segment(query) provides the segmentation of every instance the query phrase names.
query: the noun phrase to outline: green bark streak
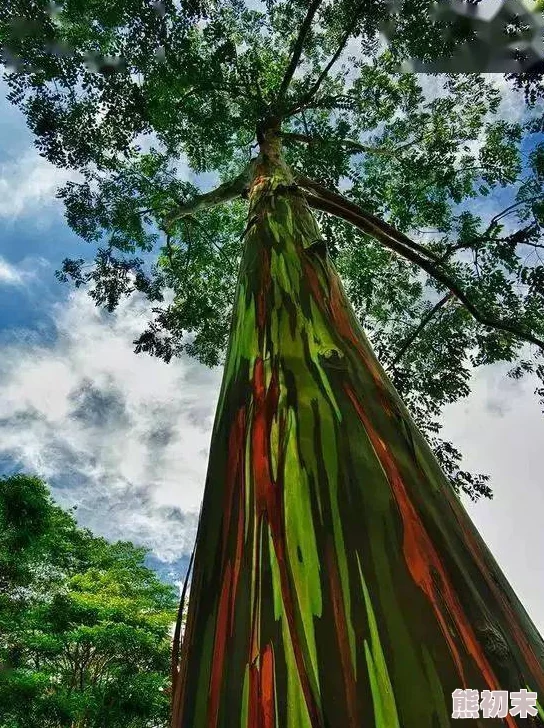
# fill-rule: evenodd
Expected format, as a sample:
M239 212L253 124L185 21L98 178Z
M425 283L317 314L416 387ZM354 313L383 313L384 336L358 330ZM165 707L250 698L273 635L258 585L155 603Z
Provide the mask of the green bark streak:
M544 695L544 644L472 524L380 366L347 301L308 207L292 188L292 177L276 152L257 165L250 195L249 225L236 296L230 342L214 429L197 547L180 674L174 689L174 728L396 728L433 728L468 723L451 719L451 692L457 688L517 690L528 684ZM526 724L511 717L504 721L470 721L480 726Z

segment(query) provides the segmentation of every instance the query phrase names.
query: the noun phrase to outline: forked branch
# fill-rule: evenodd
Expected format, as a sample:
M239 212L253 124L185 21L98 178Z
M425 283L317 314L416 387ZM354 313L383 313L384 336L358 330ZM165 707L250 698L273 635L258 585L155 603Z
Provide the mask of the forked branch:
M341 38L339 45L327 64L323 69L316 80L309 89L297 103L295 108L298 110L304 108L306 104L312 100L316 95L325 79L333 66L337 61L342 53L360 18L362 13L361 6L360 9L353 13L352 18L347 28Z
M201 210L210 208L237 198L242 195L247 188L251 178L251 164L239 175L211 191L197 196L183 203L164 219L163 226L166 231L177 220L187 216L192 215Z
M316 13L323 0L313 0L308 9L305 17L300 27L298 35L292 47L290 60L286 69L278 94L278 101L281 102L284 98L301 58L303 47L310 29Z

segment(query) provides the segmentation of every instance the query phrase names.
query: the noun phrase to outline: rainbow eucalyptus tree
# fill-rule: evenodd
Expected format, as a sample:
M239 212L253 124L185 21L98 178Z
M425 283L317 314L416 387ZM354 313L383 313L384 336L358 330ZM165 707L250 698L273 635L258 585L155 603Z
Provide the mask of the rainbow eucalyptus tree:
M174 728L338 728L366 726L422 728L451 725L451 695L455 688L529 690L544 694L544 643L463 509L459 495L490 495L486 477L462 471L457 448L438 437L441 407L467 394L473 368L495 362L510 362L510 376L544 375L544 268L538 261L544 217L544 154L537 112L517 123L501 117L498 86L477 75L424 79L396 72L398 58L437 38L427 2L402 4L391 46L385 51L378 40L386 3L323 0L174 2L62 0L52 8L42 0L15 0L4 13L1 28L11 100L23 109L43 156L79 174L60 191L70 226L97 250L93 268L83 267L84 259L66 260L58 277L86 286L98 304L113 310L122 296L136 292L154 302L154 316L135 348L168 359L183 352L224 370L212 440L183 639L179 620L173 654L173 722ZM509 714L502 722L511 728L526 723ZM544 725L541 703L533 724Z

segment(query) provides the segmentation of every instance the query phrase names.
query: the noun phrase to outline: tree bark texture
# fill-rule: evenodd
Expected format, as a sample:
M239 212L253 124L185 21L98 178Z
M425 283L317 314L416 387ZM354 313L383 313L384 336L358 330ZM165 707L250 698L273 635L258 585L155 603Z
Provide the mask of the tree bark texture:
M444 728L451 725L503 726L544 725L544 711L531 720L507 719L452 720L452 692L457 688L518 690L526 687L544 697L544 643L464 510L376 358L350 306L307 203L298 195L288 168L282 163L278 142L263 151L249 190L249 219L233 314L231 336L213 434L180 667L174 686L173 727L180 728Z

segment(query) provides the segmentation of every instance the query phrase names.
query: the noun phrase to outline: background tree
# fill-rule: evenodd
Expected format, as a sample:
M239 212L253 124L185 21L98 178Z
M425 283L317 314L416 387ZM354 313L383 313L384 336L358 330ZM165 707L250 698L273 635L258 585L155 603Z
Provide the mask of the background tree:
M5 11L2 29L12 101L23 107L42 153L56 164L77 169L83 177L61 189L70 226L98 249L94 267L87 269L83 260L65 261L61 276L89 286L94 300L112 310L122 296L138 290L160 305L135 347L168 359L184 350L210 365L221 361L230 336L198 538L186 636L174 704L174 725L360 725L448 725L447 695L456 687L527 686L543 690L542 642L449 488L474 496L489 493L485 478L459 470L459 452L437 438L441 406L468 393L472 368L497 361L512 362L511 376L543 372L543 277L538 257L542 242L542 153L538 115L524 125L497 119L500 92L480 75L441 77L434 95L424 93L416 76L398 73L398 60L428 41L431 58L445 50L429 3L403 2L391 48L384 51L377 36L389 6L373 2L266 2L255 11L239 1L148 4L142 0L99 8L87 2L64 2L54 8L21 0ZM177 172L182 163L222 184L204 194ZM398 389L449 477L448 484L390 382ZM504 204L495 212L474 214L489 195ZM341 273L353 309L343 294L336 270ZM420 694L431 695L424 707L415 701ZM391 379L373 357L371 342Z
M123 542L111 544L78 527L71 512L64 511L54 504L44 483L35 477L18 475L0 480L0 572L2 577L0 596L0 724L1 728L94 727L137 728L167 725L169 704L167 672L169 664L171 627L175 613L175 590L159 581L152 571L144 565L145 550Z

